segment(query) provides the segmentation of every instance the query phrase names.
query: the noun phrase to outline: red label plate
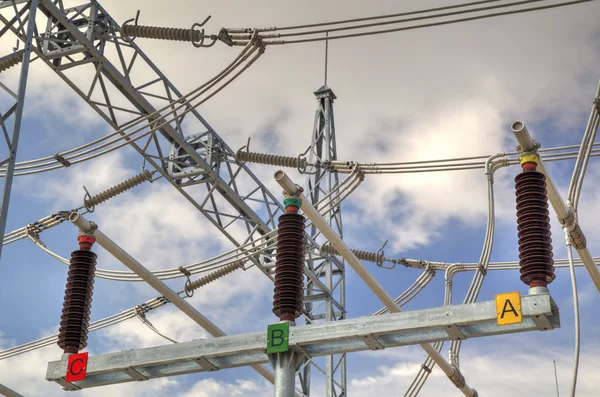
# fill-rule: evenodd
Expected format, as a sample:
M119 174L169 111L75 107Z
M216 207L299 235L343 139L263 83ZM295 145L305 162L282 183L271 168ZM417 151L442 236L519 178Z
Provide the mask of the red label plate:
M88 354L86 351L85 353L73 354L69 356L66 377L66 381L69 382L84 380L85 378L88 358Z

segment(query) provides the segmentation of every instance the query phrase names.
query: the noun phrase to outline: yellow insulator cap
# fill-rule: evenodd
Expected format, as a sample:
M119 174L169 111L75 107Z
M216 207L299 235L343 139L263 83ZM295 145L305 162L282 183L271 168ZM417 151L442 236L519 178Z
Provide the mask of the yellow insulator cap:
M533 163L538 164L538 156L534 154L527 154L519 157L520 164L522 165L525 163Z

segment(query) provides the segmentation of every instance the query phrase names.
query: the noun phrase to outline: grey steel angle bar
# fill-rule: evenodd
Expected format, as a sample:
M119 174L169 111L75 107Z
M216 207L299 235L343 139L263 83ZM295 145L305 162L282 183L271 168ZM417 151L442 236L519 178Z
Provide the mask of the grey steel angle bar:
M243 164L238 164L260 189L266 207L269 219L266 223L248 206L240 196L229 184L236 184L234 179L229 183L223 180L219 175L185 140L179 133L167 125L163 130L162 136L170 142L175 142L183 148L197 166L205 170L209 180L220 194L242 217L249 231L254 230L261 234L267 233L271 230L268 225L274 225L274 219L278 210L282 210L282 206L251 171ZM155 110L149 102L143 97L141 93L135 90L127 78L107 59L100 52L76 26L69 22L67 17L50 1L42 0L44 14L57 19L99 64L102 64L102 73L107 76L119 91L138 109L142 112L151 113ZM232 242L238 246L238 241L220 224L211 211L207 210L184 189L176 183L164 169L136 143L132 141L131 146L143 156L147 162L155 168L212 223ZM83 98L114 128L118 128L114 121L89 99L87 95L60 70L47 55L35 48L36 53L49 66L76 92ZM143 59L146 63L175 95L182 96L142 51L133 42L132 47L136 52L138 59ZM194 109L193 113L208 130L211 142L217 142L227 153L233 159L234 153ZM118 26L98 3L94 2L92 6L96 8L116 26ZM253 261L264 274L271 278L269 271L264 268L258 259ZM318 282L314 282L323 292L327 292L325 285ZM318 278L311 274L309 269L304 269L312 280ZM13 33L20 37L19 32L11 26ZM269 206L276 206L276 211L271 210ZM4 17L0 16L1 21L8 22ZM207 196L212 195L212 189Z
M30 57L33 45L33 39L36 24L35 21L38 4L38 0L30 0L27 28L25 40L25 46L21 66L21 71L19 81L16 106L13 117L13 126L10 138L7 137L8 159L5 177L3 182L0 206L0 256L1 256L3 245L3 240L5 232L8 214L12 184L20 134L29 69ZM4 127L4 119L2 124Z
M386 348L447 340L451 339L446 327L456 327L465 338L471 338L538 330L542 331L533 319L538 316L546 318L552 329L561 327L558 310L549 294L521 296L521 303L523 322L502 326L497 325L496 301L491 301L402 312L381 316L370 316L325 323L291 327L289 341L290 349L299 348L311 357ZM268 363L266 351L267 339L266 331L193 341L135 350L131 350L89 357L86 379L69 385L64 382L67 359L48 363L46 379L71 387L81 389L105 385L136 381L124 372L130 367L147 379L208 371L205 367L199 365L197 360L208 361L214 368L223 369Z

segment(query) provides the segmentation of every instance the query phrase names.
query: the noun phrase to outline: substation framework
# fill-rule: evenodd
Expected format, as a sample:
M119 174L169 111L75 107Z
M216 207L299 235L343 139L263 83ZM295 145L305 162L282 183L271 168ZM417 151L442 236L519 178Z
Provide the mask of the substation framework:
M535 251L534 260L522 264L522 280L531 287L529 295L518 298L520 321L510 324L499 323L497 302L476 302L477 292L467 297L462 305L451 305L451 278L455 271L475 270L474 282L481 284L488 269L511 267L489 263L490 246L477 264L469 265L386 259L382 250L372 254L349 249L342 239L341 201L355 189L366 174L387 172L373 163L341 162L337 158L333 103L337 97L326 84L315 92L318 103L311 143L307 151L297 158L252 153L246 150L233 151L196 110L261 56L269 43L254 30L221 30L218 35L204 35L203 24L173 33L171 37L204 48L219 42L245 47L229 68L202 87L206 98L193 103L191 94L182 95L129 36L144 36L142 26L120 27L97 1L66 9L60 0L0 1L0 9L15 12L9 17L0 14L0 36L12 32L25 46L0 59L0 69L22 65L16 93L4 84L0 85L15 101L0 118L7 145L7 158L0 162L4 178L0 214L0 246L23 238L22 234L5 233L12 177L47 170L68 167L128 144L143 157L143 174L97 196L87 196L82 208L53 215L27 227L25 235L41 246L39 232L63 222L72 222L81 232L79 257L96 242L131 269L130 277L145 281L161 294L161 304L172 303L216 338L89 357L85 380L67 382L66 378L69 356L85 347L85 335L69 331L75 311L83 318L79 307L64 308L59 343L66 353L62 359L48 364L47 378L69 390L250 365L274 385L276 396L309 396L315 372L325 375L325 397L346 396L346 353L420 343L428 356L419 375L425 380L436 363L465 396L478 396L459 370L458 352L463 339L508 333L559 328L559 312L546 287L553 279L551 247L538 237L543 234L545 193L565 230L566 242L576 250L599 291L600 275L577 220L576 205L564 203L544 166L544 157L522 122L513 123L513 131L519 143L518 159L505 159L507 153L489 157L483 166L491 189L495 169L521 162L525 183L538 206L531 210L525 204L523 223L535 229L532 237L523 231L523 247ZM187 285L183 295L170 289L162 280L168 279L145 268L80 213L144 181L165 178L245 255L220 273ZM242 266L241 261L248 261L278 285L280 262L274 242L278 216L289 212L289 199L311 222L307 231L301 276L307 283L301 288L300 311L290 318L279 317L286 328L286 350L272 351L272 338L265 332L228 336L184 299L189 292ZM96 152L67 152L51 156L40 163L16 161L29 65L33 60L43 61L97 112L115 131L113 138ZM393 300L360 261L387 262L425 269L421 282L438 270L446 270L446 301L444 307L399 313L404 299L419 292L427 282L417 285L411 293ZM345 266L349 264L386 307L375 316L347 320L345 304ZM307 194L280 169L274 175L284 194L272 194L249 169L246 162L296 167L307 174ZM593 149L588 131L577 157L581 181ZM587 130L598 129L597 99ZM449 362L441 355L442 341L452 341ZM71 260L74 285L94 275L76 274L77 270ZM72 78L72 71L87 71L87 81ZM140 82L137 70L143 69L154 75ZM0 394L19 396L0 384ZM493 231L493 200L487 229ZM343 173L350 174L347 186L338 177ZM294 317L303 317L306 325L295 325ZM239 71L228 80L223 79L237 67ZM424 380L416 381L415 388L417 394ZM140 123L141 127L132 133L127 131ZM263 365L271 362L274 374ZM199 188L206 188L206 194L198 196ZM323 366L316 358L325 357ZM11 135L6 126L12 122Z

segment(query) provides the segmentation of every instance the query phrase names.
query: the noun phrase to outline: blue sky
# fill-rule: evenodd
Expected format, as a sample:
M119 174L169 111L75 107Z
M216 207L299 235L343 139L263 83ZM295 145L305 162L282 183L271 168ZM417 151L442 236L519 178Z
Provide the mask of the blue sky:
M580 143L598 80L598 5L594 3L570 8L377 37L335 42L330 45L329 83L339 97L335 104L339 159L359 161L404 161L489 154L515 149L509 124L522 118L543 147ZM484 174L482 170L430 174L370 176L343 205L345 239L352 248L374 251L387 239L386 256L449 262L477 262L481 251L487 214ZM269 48L263 58L199 111L232 148L239 148L251 136L253 150L295 156L309 144L316 102L312 92L322 84L323 48L322 44ZM102 205L89 217L144 265L154 270L192 263L231 249L230 245L182 196L161 180L137 188ZM552 359L557 361L561 394L568 394L573 352L573 310L568 270L557 270L557 279L549 286L561 313L561 328L552 332L519 334L466 341L461 352L461 365L468 383L487 396L554 395ZM25 239L4 247L0 268L0 350L54 333L60 318L67 268ZM43 64L33 63L18 160L33 159L74 147L106 134L110 128ZM54 212L80 206L84 186L96 193L139 173L141 158L128 147L115 153L90 162L44 174L17 178L14 183L7 232ZM321 7L319 21L421 8L416 1L398 4L388 1L319 4L315 1L284 6L266 0L232 7L214 4L203 5L179 0L169 9L154 0L144 3L143 23L187 26L207 13L213 14L212 26L256 26L314 21L314 7ZM276 321L271 312L272 285L258 270L235 273L198 291L190 302L228 333L257 331ZM81 391L84 396L122 395L225 396L268 396L273 390L251 370L245 368ZM396 395L407 389L425 356L417 346L348 356L349 391L353 396ZM220 46L198 50L185 43L138 41L140 46L183 93L197 87L230 61L238 50ZM27 396L60 396L67 393L44 379L46 362L60 358L61 350L56 345L0 361L0 382ZM582 336L579 396L591 396L600 385L594 374L594 359L600 351L597 313L598 295L584 269L576 269L580 293ZM519 169L510 166L496 172L497 224L492 261L516 260L517 251L513 179ZM91 320L103 318L159 295L151 287L97 279L94 291ZM90 335L87 351L95 354L169 343L143 326L136 318ZM599 255L597 192L600 176L595 157L591 160L579 212L592 254ZM147 315L156 327L171 337L182 341L205 337L206 333L172 307L164 307ZM382 306L351 269L346 279L348 317L368 315ZM368 263L370 270L392 296L400 295L421 272L401 267L386 271ZM496 293L518 290L528 292L517 272L489 272L478 299L491 300ZM66 223L40 235L45 244L65 258L76 248L77 229ZM444 298L443 273L439 272L421 294L406 306L407 310L440 306ZM461 395L437 369L420 395ZM131 17L138 5L109 0L102 3L119 22ZM566 193L573 162L548 165L562 193ZM454 279L454 303L462 302L473 273L463 273ZM274 167L250 167L279 198L281 192L272 179ZM566 257L561 230L553 220L554 258ZM100 268L124 269L110 254L96 246ZM19 70L13 69L0 75L2 82L14 85ZM314 395L323 395L322 379L315 379ZM12 38L0 41L4 52L14 45ZM183 287L182 279L167 283L175 289ZM306 179L290 171L297 182Z

